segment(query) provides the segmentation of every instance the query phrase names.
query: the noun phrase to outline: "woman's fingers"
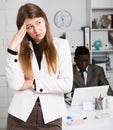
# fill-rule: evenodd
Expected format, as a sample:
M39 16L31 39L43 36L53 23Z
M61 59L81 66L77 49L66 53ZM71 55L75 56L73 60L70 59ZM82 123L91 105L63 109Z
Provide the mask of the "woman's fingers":
M8 48L14 50L15 52L17 48L21 43L26 33L26 27L25 22L20 29L15 35L11 41L8 46Z
M25 22L17 33L18 34L20 39L23 39L26 33L26 27Z

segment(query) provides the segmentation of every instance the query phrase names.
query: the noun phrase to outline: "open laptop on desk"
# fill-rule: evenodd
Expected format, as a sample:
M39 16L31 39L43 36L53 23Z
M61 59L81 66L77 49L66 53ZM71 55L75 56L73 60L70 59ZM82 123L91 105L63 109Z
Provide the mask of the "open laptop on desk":
M89 101L94 102L95 97L99 97L101 94L101 97L106 97L107 96L107 92L109 87L109 85L106 85L102 86L95 86L80 88L75 88L74 93L72 98L65 98L65 102L72 106L75 105L82 105L83 103L84 102Z

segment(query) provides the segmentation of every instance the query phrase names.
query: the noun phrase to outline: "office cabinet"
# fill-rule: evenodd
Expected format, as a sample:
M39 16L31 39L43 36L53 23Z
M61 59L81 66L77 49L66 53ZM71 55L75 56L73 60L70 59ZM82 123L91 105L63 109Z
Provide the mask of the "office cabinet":
M91 62L97 63L96 62L100 63L104 62L106 65L106 75L110 78L108 78L110 83L113 77L113 45L111 39L109 39L109 34L110 34L112 38L113 30L113 0L89 0L85 1L87 2L86 6L87 6L86 10L87 20L87 26L89 26L91 30L90 32L91 34L91 41L89 46L91 54ZM113 89L113 85L112 84L109 84L112 86Z

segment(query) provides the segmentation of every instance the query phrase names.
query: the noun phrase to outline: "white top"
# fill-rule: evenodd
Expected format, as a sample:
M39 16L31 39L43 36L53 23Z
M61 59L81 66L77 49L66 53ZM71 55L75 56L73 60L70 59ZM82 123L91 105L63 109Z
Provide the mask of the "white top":
M87 81L87 77L88 67L87 65L86 71L83 72L85 85L86 85ZM80 71L80 69L76 66L78 71Z

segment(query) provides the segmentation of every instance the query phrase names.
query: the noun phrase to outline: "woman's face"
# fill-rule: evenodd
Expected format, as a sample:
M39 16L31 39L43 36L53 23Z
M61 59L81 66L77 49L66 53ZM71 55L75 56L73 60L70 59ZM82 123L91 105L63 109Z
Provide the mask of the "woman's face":
M26 30L29 35L29 36L33 38L35 42L40 42L44 37L46 33L46 28L44 19L41 17L37 17L39 18L27 19L29 18L25 19L26 29Z

